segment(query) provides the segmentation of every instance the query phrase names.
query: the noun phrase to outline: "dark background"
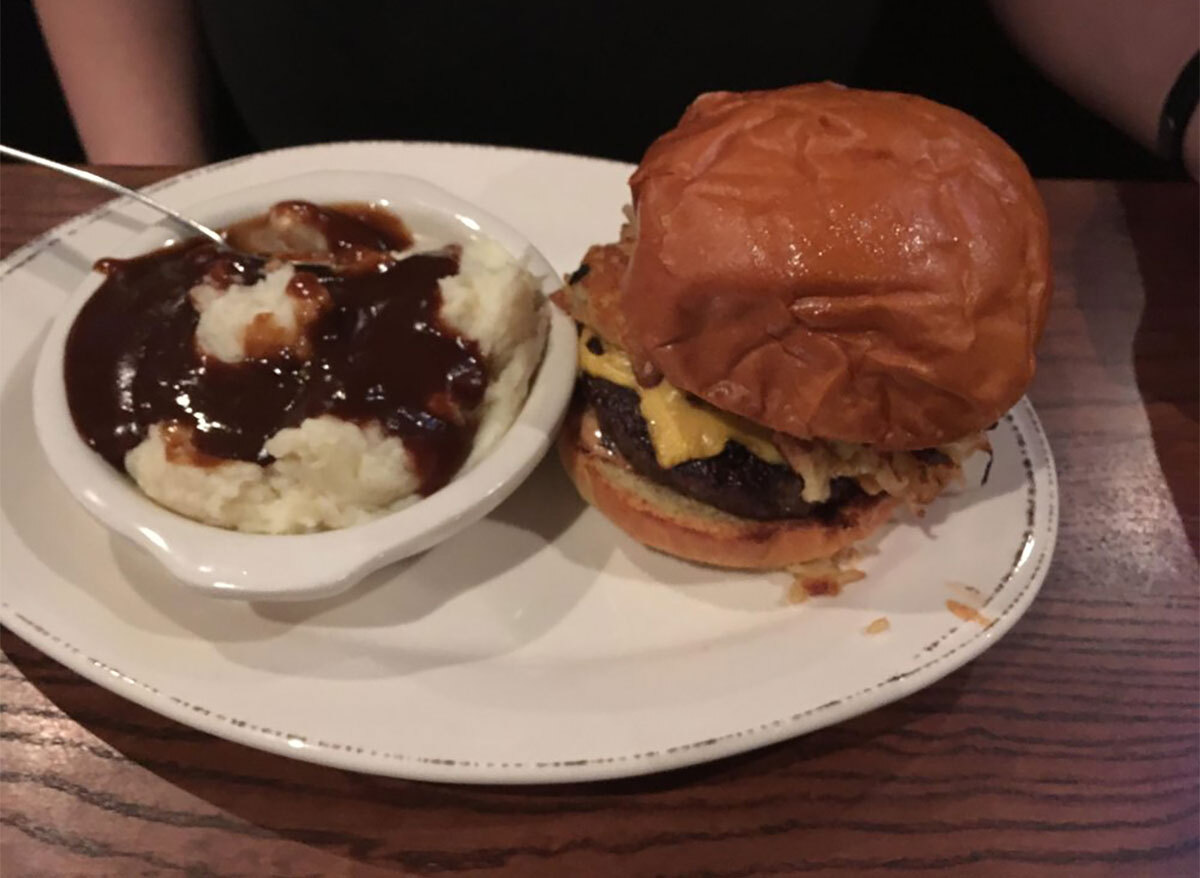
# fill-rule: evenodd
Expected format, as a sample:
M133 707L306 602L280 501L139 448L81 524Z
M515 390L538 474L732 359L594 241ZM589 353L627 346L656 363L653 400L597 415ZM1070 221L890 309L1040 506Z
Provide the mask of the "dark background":
M881 3L860 58L846 79L848 85L913 92L959 108L980 119L1008 141L1025 159L1035 176L1131 179L1169 179L1179 173L1055 88L1021 58L982 1ZM62 160L80 162L84 159L28 0L3 0L3 17L0 23L0 135L5 143ZM487 139L495 143L585 152L634 162L653 135L671 127L684 106L672 106L651 118L613 122L612 137L590 131L585 145L564 130L558 137L552 125L540 130L517 123L490 122L485 136L460 133L452 102L446 102L444 119L433 118L411 136L418 140L430 131L448 132L437 139ZM229 97L223 95L218 106L220 158L272 145L252 138ZM760 63L751 40L744 42L748 66ZM331 139L327 136L304 136L308 139Z

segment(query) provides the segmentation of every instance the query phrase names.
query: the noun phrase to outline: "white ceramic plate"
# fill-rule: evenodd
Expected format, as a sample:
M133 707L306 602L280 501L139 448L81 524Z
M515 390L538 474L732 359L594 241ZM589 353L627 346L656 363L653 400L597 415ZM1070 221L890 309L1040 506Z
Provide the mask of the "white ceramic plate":
M638 774L715 759L835 723L925 687L985 650L1022 615L1043 580L1055 544L1057 491L1051 454L1032 408L1024 401L992 431L996 460L986 486L938 501L922 521L902 523L881 534L862 568L869 574L837 597L787 603L787 576L730 574L678 562L634 544L578 500L552 458L488 518L424 554L379 571L340 596L299 604L224 602L182 590L149 556L93 521L53 477L34 437L30 384L39 343L56 312L96 258L114 251L156 218L140 207L118 202L63 225L14 254L0 268L0 620L41 649L98 684L191 726L265 750L355 770L458 782L554 782ZM619 225L628 165L529 151L428 144L361 143L272 152L192 172L151 188L169 204L182 205L255 184L262 176L334 168L388 171L424 178L502 217L532 240L561 272L574 268L589 243L613 239ZM992 625L962 620L947 609L947 599L978 607ZM868 635L862 630L882 616L891 622L885 633Z

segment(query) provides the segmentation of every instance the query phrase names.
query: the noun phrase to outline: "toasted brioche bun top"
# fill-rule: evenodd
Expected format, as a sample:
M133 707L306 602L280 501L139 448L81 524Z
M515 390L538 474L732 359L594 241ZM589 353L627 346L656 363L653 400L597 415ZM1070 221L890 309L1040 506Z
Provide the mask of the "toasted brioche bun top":
M1047 222L1039 195L1021 159L998 137L966 114L919 97L815 84L764 92L704 94L691 105L676 128L654 142L631 180L637 225L636 245L621 287L622 339L641 368L657 368L671 382L719 407L791 435L874 444L886 449L913 449L942 444L986 428L1019 399L1034 374L1034 349L1044 324L1051 287Z

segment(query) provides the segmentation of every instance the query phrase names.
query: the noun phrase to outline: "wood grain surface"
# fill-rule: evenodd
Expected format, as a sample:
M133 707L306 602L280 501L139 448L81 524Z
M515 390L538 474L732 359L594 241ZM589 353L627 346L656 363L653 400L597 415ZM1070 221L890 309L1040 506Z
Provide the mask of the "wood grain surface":
M848 723L743 756L649 778L564 787L518 788L440 786L356 775L257 752L177 725L81 679L7 631L2 638L0 864L3 875L309 876L443 874L746 876L780 874L923 876L941 868L955 875L1195 876L1200 870L1200 734L1197 457L1197 188L1191 184L1043 183L1053 228L1057 290L1031 395L1049 433L1060 472L1062 518L1058 549L1043 592L1014 630L984 656L919 694ZM105 196L37 170L6 166L0 172L0 250L6 252ZM108 169L122 182L144 185L169 169Z

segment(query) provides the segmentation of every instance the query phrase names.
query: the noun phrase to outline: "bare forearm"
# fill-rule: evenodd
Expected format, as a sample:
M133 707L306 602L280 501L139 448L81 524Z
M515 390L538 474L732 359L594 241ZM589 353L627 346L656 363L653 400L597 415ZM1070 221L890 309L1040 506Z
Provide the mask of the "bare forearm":
M995 12L1027 55L1067 92L1149 148L1155 149L1160 114L1164 99L1188 59L1197 49L1200 26L1200 9L1195 0L1153 0L1139 3L1128 0L991 0ZM1191 125L1185 151L1194 177L1197 158L1197 125Z
M205 76L194 13L190 0L35 0L35 7L74 120L89 160L98 163L137 164L195 164L207 159L204 134Z

